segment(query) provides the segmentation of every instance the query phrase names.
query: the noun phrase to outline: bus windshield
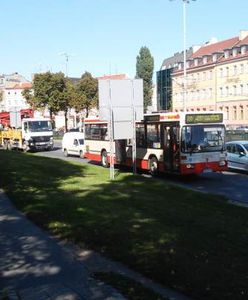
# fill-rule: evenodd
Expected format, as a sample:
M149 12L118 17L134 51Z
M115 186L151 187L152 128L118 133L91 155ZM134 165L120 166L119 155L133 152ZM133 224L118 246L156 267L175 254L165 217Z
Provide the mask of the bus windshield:
M225 130L224 125L192 125L190 126L185 126L182 128L181 143L182 152L188 153L197 152L220 151L222 151L224 147L224 138Z
M52 125L50 121L45 120L42 120L38 121L28 121L28 128L30 132L37 132L37 131L41 132L48 131L52 131Z

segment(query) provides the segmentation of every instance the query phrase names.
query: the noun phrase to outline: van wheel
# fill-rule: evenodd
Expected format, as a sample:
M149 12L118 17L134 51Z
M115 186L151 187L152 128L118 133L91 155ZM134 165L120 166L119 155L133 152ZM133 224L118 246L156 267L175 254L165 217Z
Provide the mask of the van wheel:
M64 156L67 157L68 157L68 153L67 149L64 149Z
M107 157L107 152L105 151L103 151L101 155L101 163L104 168L107 168L109 165Z
M151 157L153 158L149 159L149 170L151 175L154 176L158 174L158 161L156 157Z
M79 154L80 158L84 158L84 154L82 150L79 152Z

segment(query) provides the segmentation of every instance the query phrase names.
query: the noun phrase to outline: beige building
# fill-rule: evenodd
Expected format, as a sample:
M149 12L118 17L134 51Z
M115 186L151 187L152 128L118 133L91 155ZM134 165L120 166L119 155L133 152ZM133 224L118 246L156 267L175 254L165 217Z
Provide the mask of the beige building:
M248 31L240 31L239 36L226 40L218 42L213 40L201 47L187 59L186 68L186 78L184 82L184 67L182 62L178 63L172 74L172 101L173 111L182 111L184 107L188 111L196 111L221 110L225 112L226 124L231 128L235 128L241 126L248 126Z

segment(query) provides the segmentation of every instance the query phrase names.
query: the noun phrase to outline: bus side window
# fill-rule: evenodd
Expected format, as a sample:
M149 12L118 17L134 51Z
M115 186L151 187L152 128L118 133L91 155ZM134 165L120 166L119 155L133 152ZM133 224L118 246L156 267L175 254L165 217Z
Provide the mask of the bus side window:
M156 124L147 124L147 147L150 148L161 148L161 143L160 130L160 126L159 126Z
M108 140L108 132L107 127L103 126L101 126L101 140Z

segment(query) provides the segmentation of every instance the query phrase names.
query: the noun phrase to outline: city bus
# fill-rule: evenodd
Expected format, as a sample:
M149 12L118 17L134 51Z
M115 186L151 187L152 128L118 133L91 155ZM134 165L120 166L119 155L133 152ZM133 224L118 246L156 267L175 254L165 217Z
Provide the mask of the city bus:
M225 146L225 126L223 120L223 112L194 112L186 113L180 112L176 113L172 112L145 114L142 122L136 122L136 164L137 168L148 171L154 175L159 172L177 173L182 175L214 172L227 170L227 156ZM105 167L109 167L110 155L110 144L109 137L108 122L97 119L85 119L85 157L90 160L99 161ZM132 140L113 140L112 151L114 158L114 163L121 165L132 166Z

